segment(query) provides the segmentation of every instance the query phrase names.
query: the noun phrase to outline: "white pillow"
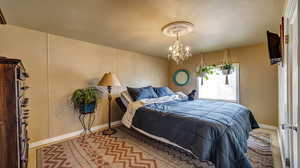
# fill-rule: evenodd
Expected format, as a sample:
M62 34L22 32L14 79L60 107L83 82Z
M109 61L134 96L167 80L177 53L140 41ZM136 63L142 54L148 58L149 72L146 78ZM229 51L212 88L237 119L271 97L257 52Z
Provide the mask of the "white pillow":
M188 97L185 93L181 92L176 92L176 95L178 95L180 99L188 99Z
M127 90L126 90L122 92L121 92L120 96L121 100L126 107L127 107L129 103L133 102L133 101Z

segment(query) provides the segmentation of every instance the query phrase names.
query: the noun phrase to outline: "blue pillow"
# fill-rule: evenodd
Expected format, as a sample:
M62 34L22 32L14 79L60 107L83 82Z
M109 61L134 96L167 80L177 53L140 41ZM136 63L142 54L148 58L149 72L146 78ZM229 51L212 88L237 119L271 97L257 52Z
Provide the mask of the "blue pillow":
M127 89L129 94L132 98L135 101L147 98L156 98L158 97L154 90L153 90L152 86L149 86L140 88L135 88L127 87Z
M176 94L172 91L172 90L167 87L155 87L157 88L153 88L156 93L158 96L158 97L169 96Z
M195 99L196 91L197 90L191 90L193 91L189 94L188 95L188 100L190 100L191 101Z

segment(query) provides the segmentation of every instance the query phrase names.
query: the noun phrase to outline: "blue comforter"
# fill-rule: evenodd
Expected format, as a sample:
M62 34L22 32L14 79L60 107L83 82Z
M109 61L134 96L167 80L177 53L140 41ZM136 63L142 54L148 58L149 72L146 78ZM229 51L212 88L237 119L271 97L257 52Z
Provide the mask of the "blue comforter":
M253 129L259 127L250 110L242 105L221 101L197 100L191 101L181 100L157 104L153 104L142 107L137 110L133 119L133 126L151 134L168 139L168 140L177 144L182 147L191 151L197 156L199 160L208 160L214 163L217 168L250 168L252 167L245 154L247 151L247 140L249 136L249 132Z

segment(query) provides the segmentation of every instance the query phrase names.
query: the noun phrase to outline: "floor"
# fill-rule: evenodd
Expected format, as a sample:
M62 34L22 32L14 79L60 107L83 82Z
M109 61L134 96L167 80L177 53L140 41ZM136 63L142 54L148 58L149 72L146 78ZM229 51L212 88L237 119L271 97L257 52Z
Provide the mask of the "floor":
M277 133L275 130L265 129L260 129L262 128L254 130L255 131L271 133L272 143L273 158L274 162L274 168L282 168L282 165L280 151L278 140ZM36 165L36 150L42 147L42 146L34 148L33 148L29 150L29 168L37 168Z

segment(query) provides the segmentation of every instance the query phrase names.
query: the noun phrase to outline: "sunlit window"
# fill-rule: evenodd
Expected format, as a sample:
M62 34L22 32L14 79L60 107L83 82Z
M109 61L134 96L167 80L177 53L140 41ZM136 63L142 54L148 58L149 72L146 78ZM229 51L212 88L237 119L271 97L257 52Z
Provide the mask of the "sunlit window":
M201 78L199 77L197 81L198 89L198 98L209 99L230 101L239 103L239 64L233 64L234 68L234 70L232 74L228 75L228 84L229 85L225 84L225 80L226 76L222 74L222 72L218 69L214 69L214 74L210 75L208 75L208 80L204 79L203 80L203 86L201 83Z

